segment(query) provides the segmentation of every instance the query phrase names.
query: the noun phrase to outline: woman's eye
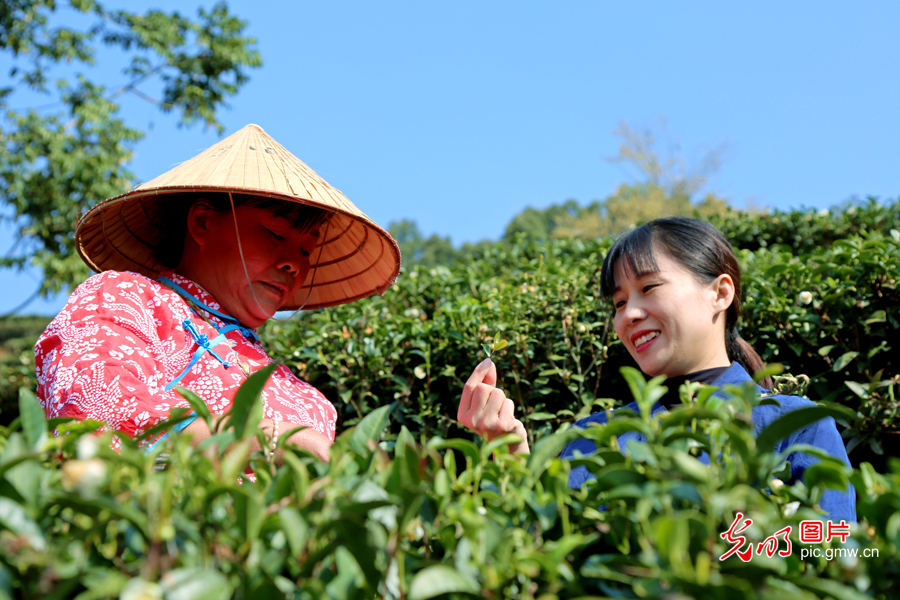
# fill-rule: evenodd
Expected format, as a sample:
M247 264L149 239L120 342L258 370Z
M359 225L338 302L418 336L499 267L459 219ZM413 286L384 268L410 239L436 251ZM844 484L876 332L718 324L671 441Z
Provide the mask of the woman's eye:
M620 300L621 301L614 302L614 306L616 310L618 310L624 307L626 303L625 302Z
M643 292L646 293L657 286L659 284L651 284L643 287Z
M274 239L278 241L283 241L285 238L282 236L269 229L264 227L265 231Z
M304 257L309 257L311 253L308 251L302 248L301 247L300 252Z

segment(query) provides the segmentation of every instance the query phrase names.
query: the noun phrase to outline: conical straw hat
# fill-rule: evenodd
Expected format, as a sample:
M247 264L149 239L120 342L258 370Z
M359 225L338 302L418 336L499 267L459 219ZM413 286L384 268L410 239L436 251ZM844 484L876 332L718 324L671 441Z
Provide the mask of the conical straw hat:
M400 253L396 241L338 191L256 125L248 125L186 162L125 194L110 199L93 208L78 221L75 234L78 253L94 271L115 270L137 272L152 278L169 269L156 260L154 250L164 234L156 223L160 195L189 192L230 192L249 194L315 206L333 212L327 224L320 227L323 237L311 258L311 269L304 286L283 308L291 311L301 306L311 309L333 306L382 293L395 282L400 266Z

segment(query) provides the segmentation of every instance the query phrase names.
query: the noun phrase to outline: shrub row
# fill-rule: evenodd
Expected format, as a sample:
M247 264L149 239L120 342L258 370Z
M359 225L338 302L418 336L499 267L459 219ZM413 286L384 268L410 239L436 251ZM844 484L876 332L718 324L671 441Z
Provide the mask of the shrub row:
M417 435L463 436L455 425L456 403L465 379L484 355L480 346L500 332L510 343L496 358L503 388L514 399L534 439L593 411L621 405L630 392L616 371L632 362L613 333L609 305L599 297L599 269L610 240L533 242L521 238L489 246L470 260L436 268L403 270L398 283L383 296L301 315L289 322L270 322L261 333L271 354L325 392L338 408L343 425L350 425L384 403L398 402L394 430L404 425ZM897 283L900 266L896 224L900 215L900 203L870 203L829 212L797 211L764 215L732 214L717 223L737 244L745 270L745 318L742 333L766 360L783 363L790 375L810 377L810 397L838 401L858 412L844 424L852 461L868 460L883 468L882 450L898 439L898 364L892 344L900 325ZM33 360L30 347L40 325L4 322L15 339L4 342L5 353L0 363L0 424L14 419L18 387L33 387Z
M36 387L33 348L39 335L50 322L51 317L37 316L5 316L0 319L0 424L8 425L18 414L18 391L21 386L32 389Z
M887 235L900 224L900 198L881 202L871 196L864 203L849 203L829 209L813 210L770 211L763 214L758 214L732 210L723 215L712 215L708 219L720 229L735 247L748 250L777 246L786 246L794 254L798 255L820 248L829 247L838 240L877 231Z
M634 364L613 332L610 304L599 297L600 264L610 242L567 240L545 243L521 239L492 247L477 259L447 267L408 270L385 296L303 315L289 322L270 322L263 331L266 345L279 358L333 399L346 426L352 424L379 406L398 401L394 427L404 425L418 435L462 436L454 421L460 391L473 367L485 357L481 347L499 332L510 344L496 356L501 386L515 402L534 440L593 411L620 406L629 395L626 383L616 373L621 366ZM897 390L899 367L895 345L900 327L900 233L868 232L798 256L781 246L739 252L745 271L745 319L741 333L767 361L782 363L790 376L809 377L811 397L838 402L853 409L856 415L843 421L853 461L871 460L883 467L882 449L900 434Z
M378 441L391 413L402 414L398 404L374 410L337 438L329 465L288 447L281 465L249 449L259 418L259 375L248 380L235 402L232 419L212 438L194 450L183 435L172 436L149 455L125 439L120 454L108 449L108 437L93 434L98 423L46 422L33 396L23 390L21 419L0 433L0 598L157 599L297 598L566 598L576 597L745 599L896 598L900 571L900 461L894 462L890 475L878 475L867 463L854 470L826 457L808 470L804 483L776 486L785 458L771 453L766 432L756 439L747 415L756 398L752 388L732 390L736 397L726 402L701 391L696 402L651 419L648 410L660 392L660 381L647 382L634 370L622 374L634 389L643 414L617 416L608 426L544 436L527 459L504 453L505 439L481 446L466 440L416 437L405 426L389 441ZM820 517L813 507L826 488L842 488L852 481L860 493L858 511L867 521L850 528L848 539L810 545L799 540L799 522ZM720 535L731 527L740 512L753 526L740 534L753 548L749 563L733 555L721 560L733 545ZM576 434L595 440L599 453L570 463L555 457ZM582 464L597 477L594 483L574 492L566 487L570 467ZM627 458L617 450L614 435L633 430L645 433L648 442L632 446ZM823 555L837 549L874 553L828 560ZM799 426L796 413L780 424L783 433ZM708 467L698 462L700 451L717 458ZM249 459L256 481L240 476ZM816 548L822 557L801 557L801 550ZM55 427L67 435L47 435Z

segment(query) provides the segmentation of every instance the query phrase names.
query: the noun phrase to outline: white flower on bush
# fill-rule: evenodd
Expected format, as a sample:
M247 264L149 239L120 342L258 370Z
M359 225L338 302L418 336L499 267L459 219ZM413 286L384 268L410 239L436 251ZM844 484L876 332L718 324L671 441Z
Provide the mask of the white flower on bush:
M799 293L798 299L799 303L804 304L810 304L813 299L813 294L808 291L803 291Z
M100 447L101 442L96 436L90 435L85 435L78 440L77 447L77 456L79 460L87 460L95 457Z
M63 464L61 476L63 488L69 491L76 491L83 495L92 495L103 482L107 472L105 463L97 458L69 460Z
M426 373L425 369L421 366L417 366L414 370L414 375L419 379L423 379L426 377Z

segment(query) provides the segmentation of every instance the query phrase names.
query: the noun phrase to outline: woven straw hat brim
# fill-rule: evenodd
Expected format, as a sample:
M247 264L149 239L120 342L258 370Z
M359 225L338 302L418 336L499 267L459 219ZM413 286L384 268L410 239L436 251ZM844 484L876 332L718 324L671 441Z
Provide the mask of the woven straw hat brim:
M156 260L155 249L163 237L163 231L157 223L160 195L190 192L229 192L254 195L318 207L332 213L326 224L320 225L321 240L312 255L310 272L304 285L284 306L284 310L311 309L333 306L382 293L395 282L400 266L400 252L395 240L320 176L255 125L248 125L188 161L125 194L110 199L93 208L78 221L75 234L77 249L84 261L95 271L113 270L137 272L152 278L169 269Z

